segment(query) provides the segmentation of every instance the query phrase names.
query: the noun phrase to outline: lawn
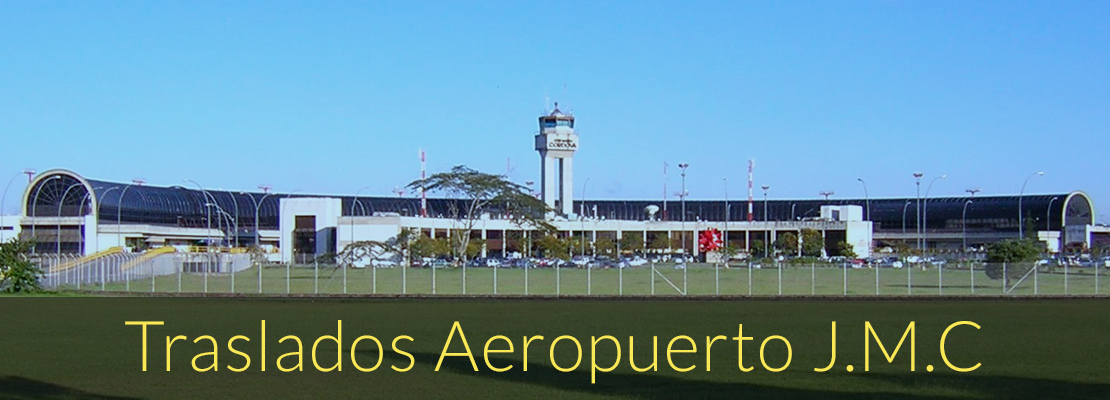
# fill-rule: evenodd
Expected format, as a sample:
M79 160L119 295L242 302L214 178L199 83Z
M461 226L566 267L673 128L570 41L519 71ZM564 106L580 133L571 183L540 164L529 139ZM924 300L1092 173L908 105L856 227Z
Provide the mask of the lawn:
M637 300L288 298L6 298L0 301L0 399L48 399L341 398L453 398L502 399L540 398L649 399L724 398L920 399L1045 398L1110 398L1110 314L1104 299L930 299L896 300L762 299L717 301L676 299ZM620 340L628 357L628 336L635 336L635 362L642 367L651 361L652 336L659 337L659 371L634 372L625 358L615 371L599 373L591 385L589 337L609 334ZM871 341L870 372L863 372L864 321L873 324L888 351L892 350L909 321L916 323L913 372L907 344L889 365ZM387 349L380 370L359 373L348 360L349 347L358 335L375 335ZM585 346L583 364L569 373L553 368L548 345L558 335L572 335ZM759 344L772 334L788 338L792 347L790 368L774 374L760 366ZM466 357L448 357L438 372L434 370L454 321L461 325L480 371L475 373ZM317 336L336 335L339 319L343 320L343 352L330 342L320 344L321 360L346 359L343 372L317 372L307 354ZM304 339L305 372L278 372L275 358L297 346L277 341L287 334ZM722 340L713 347L711 363L705 360L704 346L707 335L736 336L739 323L753 340L745 345L744 365L756 367L752 372L739 372L736 341ZM508 373L491 373L481 354L486 338L502 334L514 342L515 352L490 356L494 366L514 366ZM674 355L676 366L696 365L691 372L678 372L669 367L665 351L670 338L689 334L697 344L699 353ZM206 341L192 342L200 335L211 335L220 343L219 371L193 372L192 357L211 348ZM941 333L950 323L971 320L982 328L956 327L947 340L947 355L956 366L982 365L975 371L960 374L945 367L938 346ZM164 320L165 326L150 327L149 372L141 372L141 328L123 325L128 320ZM227 351L226 340L240 334L251 340L235 342L236 349L251 356L254 363L242 374L229 371L228 366L241 366L244 359ZM838 359L829 373L812 371L830 363L830 321L838 322ZM787 360L784 346L771 340L764 355L769 365L780 366ZM363 366L373 366L379 353L364 340L354 357ZM564 340L554 358L563 366L573 365L574 346ZM173 346L172 372L165 372L166 336L187 335ZM527 361L522 358L522 337L543 334L547 340L534 345ZM413 337L400 345L413 359L388 350L393 338L402 335ZM598 346L599 366L613 362L615 348ZM261 320L266 320L267 360L260 358ZM395 372L390 367L411 365L409 372ZM457 337L449 351L464 351Z

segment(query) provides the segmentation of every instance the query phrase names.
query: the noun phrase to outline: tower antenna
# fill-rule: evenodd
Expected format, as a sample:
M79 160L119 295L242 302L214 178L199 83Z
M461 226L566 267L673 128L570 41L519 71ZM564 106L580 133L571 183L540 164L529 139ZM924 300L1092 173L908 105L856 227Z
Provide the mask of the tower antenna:
M423 183L426 179L426 160L425 153L422 148L418 150L421 164L421 185L420 189L421 201L421 216L427 218L426 197L426 191Z

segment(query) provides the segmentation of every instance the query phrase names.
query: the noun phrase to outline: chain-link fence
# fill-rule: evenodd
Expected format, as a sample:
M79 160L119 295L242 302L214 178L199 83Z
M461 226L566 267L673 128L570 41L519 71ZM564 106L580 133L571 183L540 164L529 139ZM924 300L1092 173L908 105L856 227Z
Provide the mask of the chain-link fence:
M128 292L238 293L289 294L370 294L389 295L412 294L457 295L643 295L676 296L688 295L825 296L1036 295L1101 295L1104 266L1036 265L1032 263L975 263L923 264L901 268L822 263L784 263L732 265L697 263L648 263L641 266L616 268L546 267L542 268L440 267L377 267L355 268L332 264L254 264L246 254L172 252L160 254L119 253L96 257L38 255L34 259L43 271L43 285L54 290L82 290Z

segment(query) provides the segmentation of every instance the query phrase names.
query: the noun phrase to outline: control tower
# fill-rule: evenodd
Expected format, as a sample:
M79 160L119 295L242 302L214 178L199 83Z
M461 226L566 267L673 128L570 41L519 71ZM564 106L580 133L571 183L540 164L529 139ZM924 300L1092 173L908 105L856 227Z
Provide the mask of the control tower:
M561 112L556 101L554 110L548 115L539 117L540 132L535 137L535 147L541 158L541 196L543 201L559 215L571 215L573 211L573 156L578 147L578 136L574 131L574 117Z

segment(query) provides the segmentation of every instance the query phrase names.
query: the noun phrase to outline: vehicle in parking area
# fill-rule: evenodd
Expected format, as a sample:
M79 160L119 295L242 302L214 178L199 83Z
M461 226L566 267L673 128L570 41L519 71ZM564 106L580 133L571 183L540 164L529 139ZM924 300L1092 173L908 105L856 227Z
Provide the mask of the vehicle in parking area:
M392 268L397 266L400 264L397 260L389 259L377 259L373 261L373 266L380 268Z
M451 266L451 265L447 260L441 259L437 259L430 262L432 263L427 264L430 268L434 268L438 269L443 268L447 268Z
M489 267L497 268L502 266L502 262L498 259L494 258L489 258L485 260L484 266Z

